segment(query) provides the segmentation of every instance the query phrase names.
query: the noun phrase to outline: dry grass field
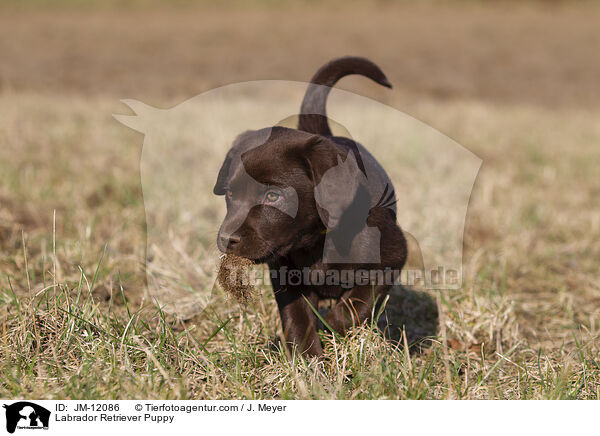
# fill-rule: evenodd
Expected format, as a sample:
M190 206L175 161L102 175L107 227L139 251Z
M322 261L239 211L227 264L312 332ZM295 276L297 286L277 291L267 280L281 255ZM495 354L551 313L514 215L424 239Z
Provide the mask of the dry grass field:
M502 3L491 7L479 2L426 3L333 3L238 4L165 7L160 1L148 8L66 4L58 7L31 0L20 6L11 2L0 8L0 330L0 398L123 398L215 399L228 398L339 399L503 399L600 399L600 108L599 7L593 3ZM211 88L233 82L261 79L307 80L324 61L345 54L365 55L380 64L395 87L391 93L356 77L344 79L340 87L373 97L427 123L472 151L484 161L469 204L464 244L464 282L461 290L426 292L426 301L416 291L394 296L407 325L436 324L423 348L411 351L383 338L374 326L361 326L342 339L324 334L325 356L314 360L290 359L274 345L280 323L275 301L266 288L258 301L243 310L217 290L205 310L184 321L161 310L145 291L146 218L139 171L143 137L113 120L112 114L128 112L118 99L135 98L160 107L170 107ZM439 319L431 317L436 310L422 302L436 301ZM394 167L394 159L381 155L386 167Z

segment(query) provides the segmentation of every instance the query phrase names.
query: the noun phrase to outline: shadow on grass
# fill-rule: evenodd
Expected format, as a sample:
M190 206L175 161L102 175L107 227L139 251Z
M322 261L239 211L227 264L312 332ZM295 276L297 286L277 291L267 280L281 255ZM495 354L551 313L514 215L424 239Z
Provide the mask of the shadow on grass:
M378 326L389 341L396 343L402 340L402 331L406 332L408 346L414 352L420 352L431 344L427 339L437 335L439 322L438 308L435 300L432 296L425 292L402 286L395 286L389 294L389 298L385 308L378 321Z
M395 345L403 346L403 331L406 331L407 343L411 352L422 352L431 345L430 339L438 334L439 318L437 303L434 298L426 292L417 290L396 284L388 294L389 298L384 309L378 319L377 325L386 339ZM329 303L329 307L319 307L319 314L324 317L336 301L328 300L325 305ZM318 330L327 330L319 319L318 324Z

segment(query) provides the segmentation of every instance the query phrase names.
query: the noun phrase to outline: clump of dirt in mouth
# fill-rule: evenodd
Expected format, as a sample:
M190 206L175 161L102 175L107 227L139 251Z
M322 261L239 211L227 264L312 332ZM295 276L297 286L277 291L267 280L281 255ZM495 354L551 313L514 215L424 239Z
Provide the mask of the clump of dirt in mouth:
M218 282L227 293L231 295L241 304L246 305L255 298L256 291L250 280L250 267L253 263L250 259L228 254L222 257L217 277Z

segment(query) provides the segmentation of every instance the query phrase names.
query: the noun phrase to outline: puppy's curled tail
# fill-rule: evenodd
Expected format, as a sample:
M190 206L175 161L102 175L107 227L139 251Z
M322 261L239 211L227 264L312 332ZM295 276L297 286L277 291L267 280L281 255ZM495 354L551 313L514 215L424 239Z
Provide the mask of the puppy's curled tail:
M304 131L315 134L319 134L327 136L331 135L326 113L326 101L331 88L339 80L348 75L358 74L365 76L386 87L391 88L392 86L384 74L378 66L366 58L347 56L331 60L320 68L313 77L302 102L298 125L298 129Z

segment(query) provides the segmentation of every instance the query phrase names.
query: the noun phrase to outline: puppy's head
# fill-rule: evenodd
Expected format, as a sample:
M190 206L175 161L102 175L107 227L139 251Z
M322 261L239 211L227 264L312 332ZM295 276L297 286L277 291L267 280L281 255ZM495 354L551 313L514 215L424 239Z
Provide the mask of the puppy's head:
M293 250L310 247L323 237L328 213L316 204L314 191L326 171L339 164L339 157L346 159L348 153L347 149L325 137L282 127L274 127L255 131L245 132L236 139L221 168L214 189L215 195L225 195L227 204L227 214L220 228L217 240L220 251L251 259L258 263L274 261ZM327 210L341 210L350 203L353 193L335 199L327 206Z

